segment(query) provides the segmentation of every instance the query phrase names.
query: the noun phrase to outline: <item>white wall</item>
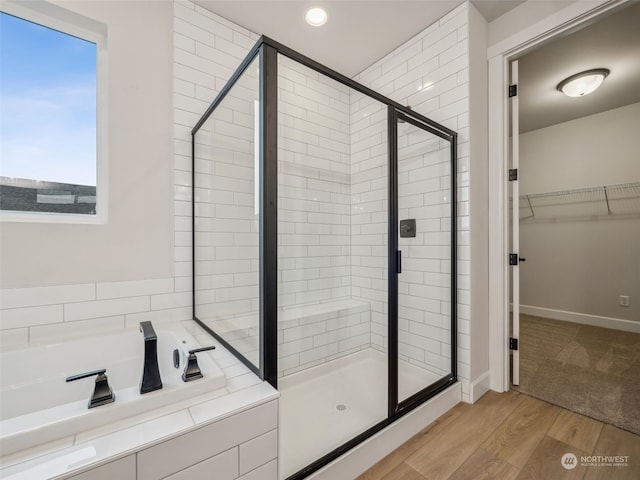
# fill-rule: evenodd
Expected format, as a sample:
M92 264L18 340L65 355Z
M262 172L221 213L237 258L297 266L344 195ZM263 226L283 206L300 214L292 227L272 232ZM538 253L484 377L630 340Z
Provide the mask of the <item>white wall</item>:
M492 21L488 27L488 45L494 45L507 38L526 29L532 25L553 15L577 0L564 0L544 1L528 0L505 14ZM579 0L584 3L589 3L598 4L599 2L587 0Z
M640 217L637 213L633 218L610 216L591 218L560 218L543 221L530 220L521 222L520 239L521 253L528 261L521 266L521 304L534 307L622 319L640 321ZM637 153L640 149L640 102L631 105L526 133L520 136L521 154L521 195L640 181L640 166ZM629 295L630 307L619 306L618 295ZM636 210L640 207L636 200Z
M488 206L489 188L488 129L487 125L488 107L488 90L486 53L488 30L487 22L472 4L470 5L469 50L470 63L469 70L469 87L470 109L469 121L470 129L471 161L469 167L469 176L462 174L459 179L460 186L468 182L470 191L468 204L470 219L470 232L462 232L458 239L459 245L470 244L471 254L470 277L459 276L458 281L461 288L467 287L467 281L472 284L470 303L473 307L472 311L470 359L471 377L472 381L485 376L489 368L488 344L489 340L489 210ZM473 392L474 400L482 396L484 387L477 386L477 391Z
M108 222L103 225L83 225L3 222L0 250L1 275L0 286L6 288L166 278L173 275L172 208L171 180L172 166L170 135L171 115L171 32L172 8L169 2L108 2L56 1L57 5L107 25L108 85L108 138ZM140 24L146 25L145 34L140 34Z

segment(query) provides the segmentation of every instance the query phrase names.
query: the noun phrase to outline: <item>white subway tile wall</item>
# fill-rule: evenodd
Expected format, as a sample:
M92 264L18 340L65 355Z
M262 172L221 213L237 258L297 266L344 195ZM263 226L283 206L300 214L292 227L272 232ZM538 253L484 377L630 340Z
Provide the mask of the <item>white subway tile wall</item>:
M358 351L370 346L370 304L348 299L285 309L280 313L278 337L279 357L278 371L280 377L300 371Z
M398 219L414 219L416 228L415 237L399 238L399 248L402 252L402 273L398 279L399 353L401 359L442 375L451 371L451 343L450 304L451 280L450 266L451 256L451 181L450 144L429 132L417 128L409 123L398 123Z
M356 76L357 81L438 122L458 133L457 196L458 258L457 262L458 300L458 375L462 382L463 398L469 401L469 390L470 276L469 218L468 209L469 187L469 111L468 40L469 18L468 5L464 3L437 22ZM423 277L421 282L408 281L406 274L398 287L405 290L400 297L400 337L405 346L400 350L414 353L413 363L422 356L430 366L447 365L450 354L450 344L444 336L447 332L444 323L450 308L445 284L450 268L445 252L444 236L449 228L444 218L439 228L435 225L438 197L442 192L441 184L448 181L446 174L437 171L445 164L424 157L421 171L426 177L417 182L412 173L400 172L399 187L401 207L404 201L410 218L424 214L422 222L434 222L430 229L430 251L422 247L408 248L412 266L422 265ZM372 314L372 341L375 345L384 340L386 318ZM419 200L430 207L410 206L411 194L421 194ZM420 342L420 350L410 349L416 337Z
M259 217L257 182L258 168L256 150L258 143L259 83L258 76L259 58L255 58L240 77L195 135L195 287L195 315L227 341L258 367L259 363ZM210 56L213 49L205 49Z
M287 375L337 358L370 346L370 304L352 300L351 265L352 220L351 201L350 88L283 56L278 57L279 100L278 181L279 207L278 270L279 290L279 376Z
M254 156L255 138L254 110L258 92L256 63L245 74L197 136L195 197L197 229L195 235L197 288L195 293L198 316L207 323L220 322L214 329L231 332L225 337L237 348L248 356L257 355L257 316L252 314L258 309L258 242L257 217L254 210ZM174 7L174 137L176 202L191 202L191 130L223 87L257 40L259 36L188 1L176 1ZM191 210L176 208L174 214L184 228L176 233L176 249L191 248ZM176 250L176 289L179 283L189 293L192 287L183 278L190 280L192 264L190 254L181 256L182 250Z
M350 187L349 164L349 88L288 58L278 55L278 98L278 182L279 208L278 212L279 308L286 308L299 305L322 303L350 297L350 226L349 191Z
M351 267L353 298L369 304L371 309L371 325L370 330L371 346L386 353L388 344L388 176L387 106L361 93L352 91L350 100L351 148L351 223L352 235L351 246L352 250Z

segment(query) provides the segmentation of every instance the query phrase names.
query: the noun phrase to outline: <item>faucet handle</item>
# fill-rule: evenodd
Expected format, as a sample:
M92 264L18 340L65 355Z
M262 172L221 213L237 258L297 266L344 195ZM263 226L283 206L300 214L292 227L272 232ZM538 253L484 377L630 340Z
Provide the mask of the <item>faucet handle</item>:
M108 383L108 378L106 374L106 369L101 369L97 370L73 375L66 378L66 382L69 382L94 376L96 376L94 391L88 403L88 408L92 408L114 402L115 400L115 395Z
M91 371L67 377L64 381L69 382L81 379L90 377L96 375L103 375L106 373L106 369L98 369L100 370Z
M189 350L188 352L191 356L193 354L212 350L216 348L217 347L213 345L211 346L203 347Z
M182 381L187 382L201 378L204 378L198 364L197 360L196 353L212 350L216 348L215 346L209 346L200 348L192 349L188 351L189 355L187 359L187 363L185 367L184 371L182 375Z

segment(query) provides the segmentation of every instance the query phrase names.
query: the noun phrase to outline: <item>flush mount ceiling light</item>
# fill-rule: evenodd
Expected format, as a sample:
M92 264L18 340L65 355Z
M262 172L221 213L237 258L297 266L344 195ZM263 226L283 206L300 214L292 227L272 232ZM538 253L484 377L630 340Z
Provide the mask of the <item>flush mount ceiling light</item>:
M610 72L608 69L600 68L585 71L571 76L565 79L557 85L557 90L570 97L579 97L587 95L595 91L603 82L606 76L608 76Z
M305 18L307 23L312 26L317 27L321 26L325 24L328 18L327 14L325 10L319 7L314 7L309 9L306 13Z

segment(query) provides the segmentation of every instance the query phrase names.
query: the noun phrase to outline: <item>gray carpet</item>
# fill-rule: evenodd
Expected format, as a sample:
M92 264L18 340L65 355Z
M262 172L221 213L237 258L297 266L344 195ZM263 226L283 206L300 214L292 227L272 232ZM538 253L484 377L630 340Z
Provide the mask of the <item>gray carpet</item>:
M529 395L640 435L640 335L626 332L525 315L521 315L520 332L520 386L513 388Z

